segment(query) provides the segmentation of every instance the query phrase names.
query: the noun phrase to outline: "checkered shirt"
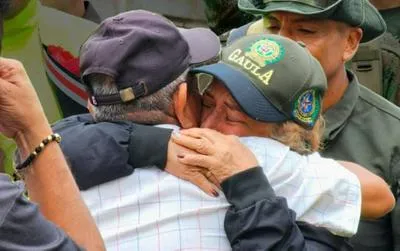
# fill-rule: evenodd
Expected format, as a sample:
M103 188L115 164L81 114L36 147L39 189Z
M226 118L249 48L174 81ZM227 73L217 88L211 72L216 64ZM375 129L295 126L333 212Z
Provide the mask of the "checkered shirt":
M192 184L161 171L154 167L136 169L134 173L129 176L94 187L81 193L94 217L104 239L108 250L226 250L230 250L230 246L224 231L224 216L229 205L222 193L218 198L210 197ZM350 236L356 233L360 216L361 206L361 196L360 185L357 177L333 160L323 158L318 154L303 156L290 151L288 147L270 139L251 137L240 140L254 152L276 194L286 198L289 206L297 215L297 220L306 222L329 229L332 233L343 236Z

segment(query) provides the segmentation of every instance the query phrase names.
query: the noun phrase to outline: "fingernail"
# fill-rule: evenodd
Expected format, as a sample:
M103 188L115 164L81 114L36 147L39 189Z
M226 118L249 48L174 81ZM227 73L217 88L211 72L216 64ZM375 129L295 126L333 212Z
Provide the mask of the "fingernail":
M219 193L215 190L213 190L212 192L214 196L214 197L218 197L219 195Z

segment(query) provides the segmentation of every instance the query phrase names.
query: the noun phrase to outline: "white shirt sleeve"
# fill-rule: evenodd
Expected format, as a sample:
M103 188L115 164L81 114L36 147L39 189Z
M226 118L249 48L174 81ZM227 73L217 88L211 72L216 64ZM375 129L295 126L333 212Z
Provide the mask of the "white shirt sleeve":
M326 228L334 234L347 237L354 235L357 231L359 221L361 212L361 193L360 184L357 176L349 171L332 159L323 158L317 153L307 156L303 156L297 153L290 151L288 147L276 141L270 139L251 137L241 138L241 142L251 149L256 156L268 179L272 187L277 195L286 198L290 208L296 212L297 221L303 221L318 226Z

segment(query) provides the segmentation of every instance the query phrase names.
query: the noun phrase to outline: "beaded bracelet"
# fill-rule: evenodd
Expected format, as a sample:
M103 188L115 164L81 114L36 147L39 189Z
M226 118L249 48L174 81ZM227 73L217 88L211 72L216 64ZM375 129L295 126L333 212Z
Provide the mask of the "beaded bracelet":
M39 146L35 148L35 149L28 157L24 162L16 166L16 171L19 172L31 165L32 163L38 155L38 154L42 152L45 147L50 143L56 141L54 142L60 143L61 141L61 137L59 134L55 133L54 133L45 138L39 145Z

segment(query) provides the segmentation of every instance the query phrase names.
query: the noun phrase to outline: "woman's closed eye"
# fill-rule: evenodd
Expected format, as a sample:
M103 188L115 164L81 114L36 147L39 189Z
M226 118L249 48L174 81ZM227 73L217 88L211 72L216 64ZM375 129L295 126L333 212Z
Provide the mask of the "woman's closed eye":
M300 29L297 30L299 31L306 34L313 34L317 32L311 29L304 28L300 28Z
M228 111L226 115L226 120L229 122L234 123L238 123L242 124L246 122L245 121L242 115L243 114L238 114L238 112L234 111Z
M215 103L208 100L204 100L203 98L202 102L202 106L206 108L210 108L215 107Z

